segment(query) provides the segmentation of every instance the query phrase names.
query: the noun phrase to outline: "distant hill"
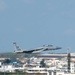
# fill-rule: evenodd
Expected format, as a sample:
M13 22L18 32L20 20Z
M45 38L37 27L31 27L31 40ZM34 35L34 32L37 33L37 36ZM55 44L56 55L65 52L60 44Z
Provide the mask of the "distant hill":
M36 58L37 54L22 54L10 53L0 53L0 58L10 58L12 60L16 60L16 58L25 58L26 57L27 58L35 56Z

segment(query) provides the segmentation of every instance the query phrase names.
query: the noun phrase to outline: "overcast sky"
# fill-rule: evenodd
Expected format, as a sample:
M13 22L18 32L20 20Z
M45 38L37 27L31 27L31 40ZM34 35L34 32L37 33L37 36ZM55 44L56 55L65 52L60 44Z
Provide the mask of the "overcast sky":
M70 52L75 52L75 0L0 0L0 52L13 52L14 48L13 47L13 42L17 42L17 43L21 48L26 49L32 49L37 48L43 45L48 44L52 44L52 45L61 47L63 48L59 51L62 52L67 52L67 48L69 48Z

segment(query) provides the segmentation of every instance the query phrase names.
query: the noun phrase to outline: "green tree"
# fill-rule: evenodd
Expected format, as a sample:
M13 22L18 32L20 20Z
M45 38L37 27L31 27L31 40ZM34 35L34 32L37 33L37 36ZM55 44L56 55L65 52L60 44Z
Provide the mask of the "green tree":
M42 59L42 61L40 63L40 67L46 67L46 65L44 61L46 60Z
M6 59L2 62L5 64L8 64L12 61L10 59Z

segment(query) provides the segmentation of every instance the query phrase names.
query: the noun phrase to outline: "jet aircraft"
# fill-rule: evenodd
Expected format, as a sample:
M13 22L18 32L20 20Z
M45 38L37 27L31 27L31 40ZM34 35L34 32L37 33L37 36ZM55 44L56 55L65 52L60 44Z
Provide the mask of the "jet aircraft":
M16 42L13 43L14 47L14 52L17 53L39 53L43 51L52 50L57 50L62 48L60 47L55 47L52 45L44 45L41 47L35 49L29 50L24 50L20 48L18 47L20 46L17 46Z

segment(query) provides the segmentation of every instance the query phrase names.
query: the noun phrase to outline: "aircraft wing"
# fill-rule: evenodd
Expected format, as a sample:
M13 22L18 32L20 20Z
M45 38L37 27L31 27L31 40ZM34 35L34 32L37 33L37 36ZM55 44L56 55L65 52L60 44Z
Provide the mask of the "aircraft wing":
M62 49L61 47L56 47L54 48L47 48L43 51L51 50L55 50Z
M44 50L44 48L39 48L41 49L35 49L26 51L26 50L22 52L25 53L38 53Z

